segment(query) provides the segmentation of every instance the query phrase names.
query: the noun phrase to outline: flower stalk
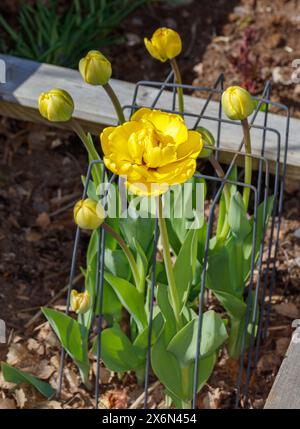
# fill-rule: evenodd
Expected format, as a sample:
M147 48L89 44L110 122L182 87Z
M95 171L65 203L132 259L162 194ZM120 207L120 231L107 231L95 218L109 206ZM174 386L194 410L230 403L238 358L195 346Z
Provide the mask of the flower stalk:
M224 178L225 175L223 170L217 159L212 155L210 155L208 159L215 170L219 178ZM228 183L225 183L223 188L224 196L225 203L226 213L228 213L230 205L230 193ZM220 236L221 237L225 238L229 230L229 226L228 224L227 217L225 214L224 219L224 221Z
M134 279L137 288L139 288L140 284L140 277L137 265L133 255L128 247L126 243L118 233L106 223L105 222L102 226L106 232L110 234L118 243L122 249L128 260Z
M252 160L251 156L247 156L247 154L251 154L251 144L250 129L247 117L241 121L244 137L245 153L246 151L245 162L245 172L244 183L247 185L251 185L252 175ZM250 193L250 189L249 187L245 187L243 191L243 199L246 210L248 209Z
M109 83L106 83L103 87L106 92L110 98L115 110L118 117L118 120L120 124L123 124L125 121L124 113L118 98L115 93L113 89Z
M176 286L174 274L172 266L171 258L170 253L170 247L167 229L165 219L163 215L162 197L160 195L158 198L158 218L161 238L163 250L163 255L170 293L170 297L178 331L181 327L182 323L180 311L180 304Z
M70 121L70 125L72 129L77 135L80 139L84 145L88 153L89 158L89 162L100 160L100 156L95 148L91 138L89 138L87 134L86 134L81 126L76 120L72 118ZM97 165L93 168L95 168L95 178L97 183L96 184L97 187L101 184L102 180L101 165Z
M179 85L182 85L182 80L181 75L176 58L172 58L170 61L174 74L176 83ZM183 90L181 86L178 86L177 89L178 102L179 112L183 114L184 112L184 105Z

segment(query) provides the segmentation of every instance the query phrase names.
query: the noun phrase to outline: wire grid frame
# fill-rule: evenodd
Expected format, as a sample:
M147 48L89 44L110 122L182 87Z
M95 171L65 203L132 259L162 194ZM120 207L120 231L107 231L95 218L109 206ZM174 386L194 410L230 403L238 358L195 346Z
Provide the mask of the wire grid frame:
M207 232L204 252L202 273L199 279L200 290L199 295L196 356L195 360L192 407L196 409L197 391L197 381L199 364L203 316L205 305L206 277L208 259L209 243L213 230L215 211L226 183L242 188L249 188L252 195L253 224L251 264L250 275L246 288L247 294L246 300L247 304L238 375L235 388L235 408L239 408L243 397L243 404L247 403L250 378L259 358L260 347L267 335L271 306L271 299L276 277L276 262L279 245L279 234L282 215L288 144L289 124L289 111L287 106L270 101L271 87L270 82L266 83L261 97L256 97L257 105L250 121L250 127L261 131L260 155L248 155L259 164L255 185L246 185L240 180L231 180L230 175L238 160L245 157L242 140L235 151L222 147L222 126L241 126L238 122L230 121L222 116L221 96L224 89L224 74L219 76L212 88L187 85L179 85L174 82L174 75L171 71L164 82L141 81L136 84L132 104L123 106L124 113L130 116L138 109L142 107L158 108L159 103L164 94L168 92L170 105L159 109L168 112L181 114L176 108L176 98L177 88L181 87L186 91L195 91L206 94L206 100L198 113L184 112L184 119L192 120L194 125L190 128L196 129L203 120L210 121L217 124L216 143L214 150L214 157L218 160L220 151L230 153L232 158L222 178L210 175L195 173L194 177L212 183L214 191L211 201L207 223ZM105 230L100 227L98 231L98 247L93 325L97 323L97 343L95 389L95 408L99 407L101 350L102 316L105 256ZM151 364L151 349L152 327L155 292L156 257L159 234L158 222L156 218L153 235L154 239L149 307L149 316L148 345L146 353L144 393L144 408L148 409L148 393ZM80 238L80 228L77 227L74 242L66 307L66 314L69 313L71 291L77 267L77 257ZM286 115L286 126L284 132L268 126L269 110L273 106ZM255 260L255 243L257 227L257 215L258 205L263 200L263 230L259 252L258 261ZM106 174L111 183L117 178L109 173L101 161L94 161L89 164L82 199L86 198L93 168L96 164L101 163L103 167L102 184ZM274 145L275 160L274 179L270 190L270 169L269 162L265 155L268 135ZM145 106L138 103L139 92L141 88L150 88L158 90L151 105ZM62 387L65 358L65 352L62 347L57 394L60 395ZM207 115L207 109L213 97L219 98L217 115ZM270 222L267 225L267 199L272 193L274 200ZM251 333L250 346L246 347L247 329L249 322L253 328ZM255 122L259 113L263 116L263 125L259 125ZM267 251L265 251L265 241L268 226L268 238ZM258 318L257 333L253 331ZM96 309L99 316L97 322L95 316ZM253 279L256 271L256 283ZM263 113L259 112L263 106ZM242 376L246 370L246 377ZM98 309L95 308L98 301Z

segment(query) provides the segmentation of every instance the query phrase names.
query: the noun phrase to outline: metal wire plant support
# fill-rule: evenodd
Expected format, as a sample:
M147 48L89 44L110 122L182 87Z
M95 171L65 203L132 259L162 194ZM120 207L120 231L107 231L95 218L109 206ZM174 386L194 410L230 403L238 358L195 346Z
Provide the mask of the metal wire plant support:
M225 77L221 74L212 88L186 85L176 85L172 71L164 82L141 81L137 83L131 105L123 107L124 113L130 115L137 109L141 107L159 108L168 112L181 113L176 110L176 93L178 86L182 87L184 91L195 91L206 95L206 100L200 112L184 112L184 119L192 123L191 128L196 129L198 125L204 121L217 124L215 157L219 158L220 151L228 153L232 158L223 178L196 172L194 178L204 179L213 185L208 218L206 238L199 292L197 345L194 371L193 408L196 408L198 371L200 354L203 314L206 303L206 276L208 259L209 243L213 230L216 208L226 182L241 188L248 187L252 195L253 226L251 264L250 275L246 289L247 293L247 308L238 375L235 388L235 408L241 407L241 398L246 405L250 378L258 360L261 346L267 335L271 308L271 299L276 277L276 264L279 242L279 234L282 214L289 128L289 112L287 106L270 101L271 84L267 81L261 97L257 99L257 105L250 122L251 129L261 130L260 154L250 157L259 164L255 184L247 185L238 180L231 180L230 176L233 169L245 155L242 140L234 152L222 147L222 125L239 126L238 123L225 119L222 114L221 98ZM95 408L99 406L102 316L105 252L105 230L99 229L96 284L96 302L99 308L94 308L94 313L99 315L97 322L97 348L95 386ZM151 359L150 352L155 291L155 279L157 244L159 235L157 219L153 233L154 239L149 307L149 320L148 343L146 355L144 394L144 409L148 408L148 394ZM283 135L278 130L268 126L269 109L273 106L286 115L286 128ZM71 290L77 267L77 257L80 238L80 228L77 227L72 258L69 287L67 296L66 313L69 312ZM258 205L263 201L263 232L260 244L258 261L255 261L255 245ZM140 88L153 88L158 91L151 106L142 106L137 102ZM272 149L276 154L274 176L271 180L269 163L265 155L270 138L273 145ZM214 117L205 113L213 96L219 100L218 112ZM89 165L82 197L86 197L93 167L103 161L94 161ZM65 355L64 349L62 349L58 388L58 396L62 389ZM267 212L267 201L271 191L275 198L269 223L266 222ZM173 91L172 106L165 106L161 100L165 91ZM246 349L247 326L250 322L252 328L250 346ZM257 115L263 115L263 125L257 124ZM109 173L103 167L103 177ZM254 327L259 315L256 334ZM110 182L115 181L115 176L110 176ZM93 325L97 320L94 315Z

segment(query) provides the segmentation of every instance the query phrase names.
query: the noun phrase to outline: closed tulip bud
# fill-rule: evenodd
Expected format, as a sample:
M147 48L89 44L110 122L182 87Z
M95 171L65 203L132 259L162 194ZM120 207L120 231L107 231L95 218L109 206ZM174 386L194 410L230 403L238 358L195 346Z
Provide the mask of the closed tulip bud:
M229 119L242 121L252 114L255 108L255 103L250 94L247 90L238 86L231 86L224 91L222 95L222 106L225 113Z
M72 98L69 93L61 89L54 88L47 92L40 94L38 101L39 112L43 117L52 122L65 122L71 119L74 109L74 103Z
M211 132L207 129L203 127L198 127L196 130L201 136L202 137L203 145L207 146L211 146L214 147L215 145L215 141L214 137ZM203 147L198 157L201 158L208 158L212 153L214 151L206 147Z
M74 207L74 211L73 211L75 223L81 228L86 229L92 230L96 229L104 222L105 216L105 212L103 206L92 199L88 198L87 199L78 201Z
M144 41L146 48L152 57L161 61L162 62L173 59L181 53L182 47L182 42L179 34L175 31L171 29L167 28L158 28L154 33L151 40L144 38Z
M85 291L81 293L75 290L72 290L70 298L70 301L71 309L78 314L83 314L85 313L90 309L91 305L91 300L90 295L88 291Z
M103 85L107 84L110 78L112 73L112 69L111 64L104 55L100 52L95 50L91 50L85 57L80 60L79 65L79 70L85 82L94 85Z

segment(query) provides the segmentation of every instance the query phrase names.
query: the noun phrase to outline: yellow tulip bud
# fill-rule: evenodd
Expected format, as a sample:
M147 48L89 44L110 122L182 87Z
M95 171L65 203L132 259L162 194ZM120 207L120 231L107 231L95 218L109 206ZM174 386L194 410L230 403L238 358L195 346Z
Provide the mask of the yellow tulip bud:
M82 314L87 312L90 309L91 305L91 300L89 292L87 291L80 293L75 290L71 291L70 301L71 309L78 314Z
M100 52L95 50L91 50L85 57L80 60L79 65L79 70L85 82L94 85L103 85L107 84L110 78L112 73L112 69L111 64L104 55Z
M40 113L43 117L52 122L65 122L71 119L74 109L74 103L72 98L69 93L61 89L55 88L45 93L41 93L38 100L38 105Z
M207 129L203 127L198 127L196 130L201 136L202 137L203 145L210 146L215 146L215 141L214 137L211 132ZM207 158L211 155L213 151L211 149L204 147L203 147L198 157L201 158Z
M247 90L238 86L231 86L224 91L222 95L222 106L225 113L230 119L235 120L243 120L252 114L255 108L255 103L250 94Z
M80 228L93 230L98 228L104 221L105 217L105 212L103 206L92 199L88 198L87 199L78 201L74 207L74 212L73 210L74 218L75 222Z
M158 28L154 33L151 40L144 38L144 42L147 49L151 56L163 62L174 58L180 54L182 49L182 42L179 34L175 31L171 29L167 28Z

